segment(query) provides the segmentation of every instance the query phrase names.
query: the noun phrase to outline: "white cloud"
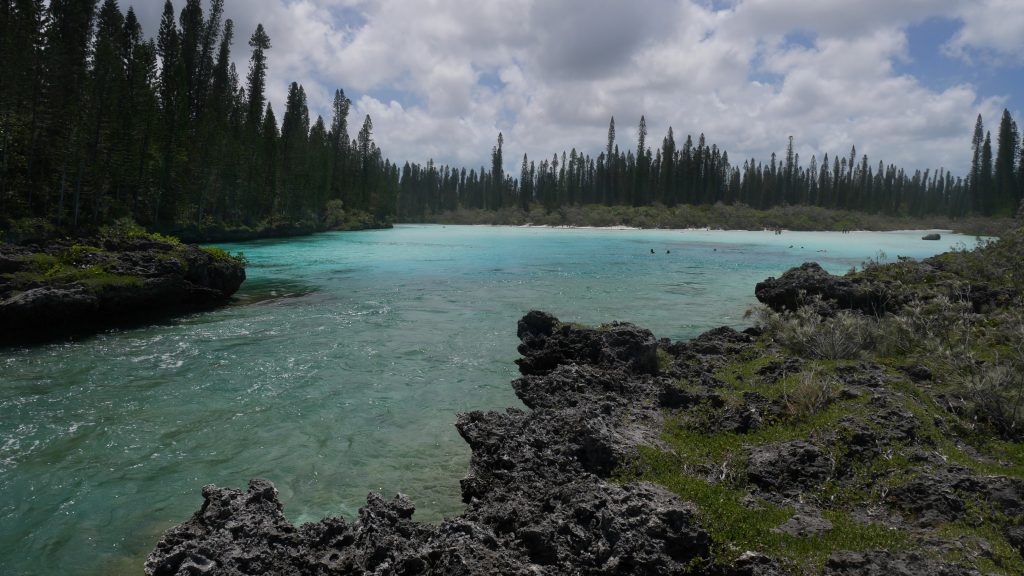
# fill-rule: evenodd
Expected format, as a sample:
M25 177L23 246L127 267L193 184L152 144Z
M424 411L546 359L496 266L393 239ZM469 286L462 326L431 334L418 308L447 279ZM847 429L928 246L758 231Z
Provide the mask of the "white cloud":
M740 0L718 9L697 0L640 0L628 3L611 0L268 0L264 2L228 0L227 12L236 22L235 59L243 71L248 57L247 39L257 22L263 22L271 37L269 96L279 110L290 80L303 82L315 111L326 114L336 86L357 97L349 123L353 135L367 113L373 117L376 141L391 159L425 162L429 159L473 168L487 163L499 129L504 132L507 168L515 171L524 151L537 160L574 148L595 155L604 147L609 116L616 116L619 147L635 148L635 127L642 113L648 118L649 144L656 147L670 124L679 140L702 133L728 151L734 164L752 156L762 161L785 147L787 137L793 134L805 164L812 154L846 154L853 143L875 163L880 159L910 168L946 166L962 173L967 162L970 131L978 112L994 122L1006 98L982 94L966 83L938 90L898 70L910 61L906 27L935 17L960 19L964 25L945 47L963 58L979 52L1020 59L1024 42L1024 9L1011 9L1022 0L863 0L859 2L815 0ZM152 35L160 16L156 1L138 12ZM787 42L796 32L803 43Z
M957 13L964 25L944 47L947 53L956 57L971 60L971 54L980 51L986 56L998 59L1007 58L1018 63L1024 62L1024 3L1020 0L981 0L964 7Z

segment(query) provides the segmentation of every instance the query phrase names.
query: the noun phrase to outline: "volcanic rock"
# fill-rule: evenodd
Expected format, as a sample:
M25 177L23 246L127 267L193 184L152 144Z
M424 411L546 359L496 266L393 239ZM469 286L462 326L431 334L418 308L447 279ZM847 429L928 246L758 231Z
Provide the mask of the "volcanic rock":
M860 278L851 278L835 276L826 272L818 263L806 263L797 268L790 269L777 279L771 277L755 286L755 295L759 301L777 311L789 310L794 311L818 297L823 301L840 309L850 309L872 314L881 314L901 307L909 296L886 283Z

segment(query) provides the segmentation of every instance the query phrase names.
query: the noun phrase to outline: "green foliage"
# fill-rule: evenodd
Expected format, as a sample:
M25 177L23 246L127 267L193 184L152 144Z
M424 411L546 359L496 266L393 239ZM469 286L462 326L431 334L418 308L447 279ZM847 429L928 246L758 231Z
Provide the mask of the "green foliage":
M91 255L100 253L102 251L98 248L93 246L75 244L70 248L61 253L59 257L61 263L66 265L75 266L79 266L85 263Z
M342 226L346 219L346 215L343 201L337 199L326 202L324 216L325 226L329 229L334 229Z
M658 347L657 352L658 366L658 370L664 372L670 370L674 362L674 358L666 351Z
M741 229L893 229L903 217L928 218L940 226L974 230L982 228L963 219L973 214L1011 216L1020 203L1024 170L1014 171L1019 145L1013 119L1004 111L995 152L989 135L983 135L980 116L974 138L971 174L962 179L944 171L906 171L856 154L827 156L802 167L790 138L783 162L730 161L728 153L702 136L677 143L671 127L656 150L647 144L646 118L641 117L637 143L615 143L614 118L609 127L607 147L597 158L573 150L532 162L524 155L518 179L504 172L503 137L491 151L491 167L475 171L446 166L391 163L372 140L372 119L367 115L353 143L347 130L351 102L338 89L330 121L311 119L303 86L292 82L281 130L265 95L272 41L261 24L248 38L251 51L247 75L232 70L233 22L225 19L218 1L205 14L200 2L189 1L176 16L172 2L166 2L155 40L147 40L133 11L123 14L115 1L102 2L14 2L4 13L13 30L0 45L6 81L0 88L0 132L3 148L4 217L11 220L39 219L53 230L47 231L0 223L9 242L51 237L53 231L87 232L126 214L152 230L259 227L259 223L278 218L291 222L321 222L327 201L343 201L347 211L369 213L369 222L467 220L555 225L616 225L683 228L711 226ZM326 218L332 228L366 228L365 224L340 222L336 212Z
M173 248L180 248L182 244L180 240L176 237L155 232L148 232L131 218L120 218L107 225L100 227L99 232L99 236L102 240L109 241L120 242L132 240L143 239L166 244Z
M361 210L345 210L342 200L331 200L326 203L322 228L335 231L372 229L392 226L388 218L382 219L378 218L368 212Z
M942 473L964 467L979 475L1024 479L1024 300L1009 264L1019 254L1015 236L1006 243L985 243L976 250L935 259L926 264L904 261L888 264L873 262L852 276L900 287L902 307L877 316L839 310L813 298L795 312L779 314L763 308L754 312L762 334L755 344L711 364L719 384L678 382L698 404L666 411L659 446L640 448L637 458L617 472L619 481L645 480L661 484L698 506L700 523L712 534L714 561L726 564L748 549L784 560L795 574L819 574L832 550L927 548L944 560L970 566L984 573L1009 575L1024 573L1024 559L1007 540L1005 528L1024 519L1007 517L997 494L956 482L947 486L967 508L956 520L909 532L863 521L862 513L903 507L908 496L898 491L927 474L937 474L936 486L945 486ZM757 499L749 484L750 455L759 448L801 439L818 447L832 466L820 484L804 486L798 500L819 509L834 529L814 538L794 538L772 530L789 519L795 510ZM969 297L982 283L1000 287L999 297L980 307ZM737 426L735 416L753 408L761 415L752 425ZM908 430L893 434L895 418L909 420ZM789 356L800 357L798 369L787 371ZM948 547L928 548L934 542L949 542ZM760 410L767 398L770 409Z
M922 464L910 456L926 445L945 461L970 467L981 474L1008 474L1019 478L1024 469L1024 449L1021 444L999 440L978 431L975 435L963 430L964 438L984 439L968 449L951 437L947 425L956 418L935 402L931 390L922 389L901 375L895 364L882 363L890 392L887 397L912 413L919 425L911 445L890 442L879 456L863 460L848 455L852 421L883 436L885 424L871 420L878 408L868 396L839 396L834 370L844 362L805 360L800 372L761 377L760 370L780 360L769 350L758 346L730 360L715 373L726 387L714 389L725 405L691 407L666 414L660 448L641 447L637 459L617 472L617 481L645 480L662 485L698 506L700 523L712 535L714 561L727 564L751 549L785 561L796 574L819 574L832 551L883 549L893 551L919 546L918 535L854 518L850 510L884 507L888 494L916 477ZM821 447L830 461L843 464L823 484L805 494L806 500L822 508L822 515L834 528L818 537L800 538L773 531L793 515L794 509L749 497L747 487L747 457L755 447L792 441L807 440ZM944 560L968 564L993 574L1019 574L1024 563L999 528L1009 522L978 496L962 495L971 510L965 520L940 526L936 535L960 542L962 551L949 553ZM703 413L741 408L744 394L755 390L784 406L783 415L747 432L711 432Z
M43 241L51 237L55 234L55 229L53 225L44 218L36 217L25 217L13 221L7 224L6 230L3 230L4 226L0 225L0 241L15 243L26 243Z
M1024 228L1018 227L1002 235L999 240L979 241L977 249L971 250L949 251L933 259L947 272L974 282L984 282L995 286L1012 288L1018 292L1024 291L1024 266L1020 266L1024 260Z
M836 210L811 206L795 206L775 207L763 210L740 204L717 204L711 205L695 205L683 204L672 207L657 205L639 207L592 204L560 207L549 212L539 205L534 205L528 212L516 207L504 207L496 209L462 208L425 214L415 218L403 217L405 221L428 222L442 224L473 224L601 227L624 226L643 228L687 229L702 228L746 230L761 230L779 228L790 230L850 230L954 229L966 233L988 235L1001 235L1013 225L1012 220L974 219L950 220L942 217L910 218Z
M243 253L239 252L237 255L233 255L229 252L221 248L213 246L205 246L200 249L217 260L234 263L243 266L247 266L248 262Z
M1015 575L1024 574L1024 559L1019 551L1007 541L1006 536L996 523L990 520L1001 516L1000 511L989 508L972 515L971 521L960 521L939 527L939 534L952 541L960 542L963 548L959 550L952 550L945 555L945 560L953 562L975 562L979 571L984 574L1000 574Z

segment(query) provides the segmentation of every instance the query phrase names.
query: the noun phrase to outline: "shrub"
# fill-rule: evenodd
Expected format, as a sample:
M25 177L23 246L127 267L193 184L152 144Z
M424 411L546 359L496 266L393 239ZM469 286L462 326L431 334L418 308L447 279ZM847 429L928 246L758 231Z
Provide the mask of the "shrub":
M756 322L763 332L796 354L818 359L834 360L859 358L864 351L873 349L877 330L873 325L876 320L851 311L840 311L831 316L822 316L819 300L816 304L809 304L801 307L795 312L776 313L766 308L760 308L757 312L758 318Z
M331 200L326 203L324 217L325 226L329 229L340 227L346 220L346 214L344 208L343 201L336 199L335 200Z
M1003 435L1010 438L1019 438L1024 430L1024 375L1021 371L1024 365L1016 362L990 362L982 364L975 369L962 376L961 381L963 387L967 392L974 418L990 425Z
M136 239L146 239L170 245L173 247L180 247L181 241L176 237L154 232L152 233L148 232L141 226L136 223L133 219L127 217L121 218L108 225L100 227L99 232L100 238L105 241L120 242Z
M804 419L819 413L828 407L838 396L838 387L833 377L821 376L813 371L799 373L795 384L791 387L787 387L784 392L784 402L786 414L797 419Z
M0 235L0 240L13 243L19 243L42 242L52 237L56 234L56 230L53 225L43 218L23 218L9 222L9 228Z

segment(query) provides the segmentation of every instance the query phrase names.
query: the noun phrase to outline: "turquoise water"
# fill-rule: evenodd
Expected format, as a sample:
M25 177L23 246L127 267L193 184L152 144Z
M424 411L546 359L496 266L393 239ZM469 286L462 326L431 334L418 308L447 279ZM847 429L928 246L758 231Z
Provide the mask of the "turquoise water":
M206 483L243 487L251 476L274 480L293 521L308 521L339 514L351 518L370 491L405 492L418 504L417 519L434 520L460 511L458 480L466 471L469 453L453 427L456 412L519 405L507 383L515 376L516 320L532 307L547 310L564 319L588 323L627 319L652 329L658 337L686 338L722 324L741 327L757 281L811 259L838 273L879 254L924 257L974 239L944 234L942 242L921 242L921 233L796 233L540 229L536 228L401 226L393 230L326 234L306 238L227 245L228 250L243 250L251 262L248 279L233 306L144 328L113 331L81 340L26 349L0 349L0 575L47 574L141 574L141 563L164 529L188 518L201 504L201 487Z

